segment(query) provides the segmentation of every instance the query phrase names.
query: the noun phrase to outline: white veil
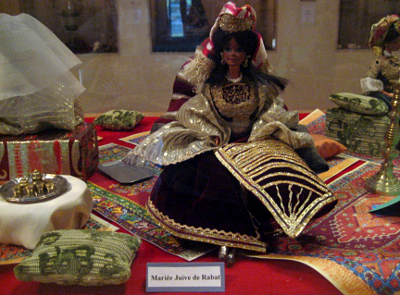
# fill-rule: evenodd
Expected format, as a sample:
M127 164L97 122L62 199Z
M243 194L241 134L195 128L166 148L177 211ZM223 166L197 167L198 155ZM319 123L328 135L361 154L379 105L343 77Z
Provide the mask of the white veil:
M32 133L51 126L71 130L83 120L75 116L75 100L85 89L69 70L81 64L80 60L45 26L33 17L26 14L12 16L0 13L0 134L11 134Z

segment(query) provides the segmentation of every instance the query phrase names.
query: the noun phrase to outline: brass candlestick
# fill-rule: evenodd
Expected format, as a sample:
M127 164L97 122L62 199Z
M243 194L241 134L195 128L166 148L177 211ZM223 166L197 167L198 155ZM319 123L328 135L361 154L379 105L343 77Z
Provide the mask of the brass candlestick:
M394 96L392 100L392 110L388 114L391 120L385 135L385 147L382 151L384 161L380 169L377 173L366 180L366 188L373 193L381 195L400 195L400 182L394 174L393 171L393 160L398 156L399 152L396 148L396 146L400 139L399 128L399 115L400 93L400 85L396 85L394 89Z

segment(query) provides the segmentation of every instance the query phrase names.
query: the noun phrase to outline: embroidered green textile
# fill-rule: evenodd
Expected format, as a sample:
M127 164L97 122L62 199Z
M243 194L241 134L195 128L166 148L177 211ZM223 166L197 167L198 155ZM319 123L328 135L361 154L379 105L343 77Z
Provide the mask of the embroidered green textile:
M145 117L141 112L121 109L117 109L115 110L111 110L101 115L94 120L95 124L105 129L114 130L131 130Z
M88 230L60 230L48 232L43 235L33 252L31 256L27 258L14 268L14 272L17 279L23 281L38 281L44 283L54 283L66 285L72 284L83 285L94 285L121 284L128 280L131 274L131 265L142 240L138 237L123 233L104 231Z
M389 108L387 104L381 100L374 97L352 93L337 93L332 95L328 98L338 106L350 111L362 114L373 115L383 115L389 113Z
M325 136L338 141L348 148L348 150L357 153L372 156L381 157L381 149L385 147L385 135L387 128L390 123L390 119L387 115L379 116L375 116L355 113L341 108L332 108L327 110L325 128Z

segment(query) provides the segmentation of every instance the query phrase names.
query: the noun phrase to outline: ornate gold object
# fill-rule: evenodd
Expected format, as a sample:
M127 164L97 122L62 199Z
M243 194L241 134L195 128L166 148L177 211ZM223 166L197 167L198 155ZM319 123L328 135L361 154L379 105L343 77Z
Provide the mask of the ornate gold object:
M234 15L227 14L223 14L221 17L219 25L222 30L230 32L230 33L235 32L241 31L252 30L254 24L254 20L250 17L246 18L239 18L232 16Z
M64 177L57 175L49 175L40 173L37 169L35 171L27 176L12 180L3 185L0 189L1 196L8 202L21 203L31 203L41 201L58 196L65 192L68 188L68 182Z
M366 180L366 188L373 193L381 195L400 195L400 182L394 174L393 171L393 160L398 156L399 152L396 148L396 146L400 139L399 128L399 120L400 90L400 86L399 84L394 87L394 96L392 100L392 109L388 116L390 117L391 121L386 131L385 140L386 147L382 151L384 161L381 166L381 169L374 175Z

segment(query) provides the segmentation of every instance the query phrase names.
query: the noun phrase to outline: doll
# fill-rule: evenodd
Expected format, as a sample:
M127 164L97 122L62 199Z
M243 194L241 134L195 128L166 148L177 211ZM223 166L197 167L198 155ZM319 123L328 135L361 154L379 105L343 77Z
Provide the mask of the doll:
M331 210L336 202L336 198L312 170L304 162L294 150L313 146L313 140L307 132L295 131L298 124L298 113L286 110L279 94L285 87L287 80L270 74L267 56L261 36L254 30L256 18L254 9L248 5L238 7L230 1L224 7L211 30L209 40L198 49L192 59L179 74L196 87L196 94L170 115L174 120L152 133L130 152L124 160L127 164L138 165L148 160L164 167L150 195L147 205L150 214L162 227L179 238L220 245L219 257L232 265L237 248L265 253L277 235L286 234L292 237L298 236L309 221Z
M361 86L364 94L378 98L384 101L391 110L391 99L393 96L393 85L398 82L400 75L400 63L398 58L392 53L400 49L400 18L396 15L390 15L383 18L371 27L371 31L369 43L376 57L367 72L365 78L361 79Z

